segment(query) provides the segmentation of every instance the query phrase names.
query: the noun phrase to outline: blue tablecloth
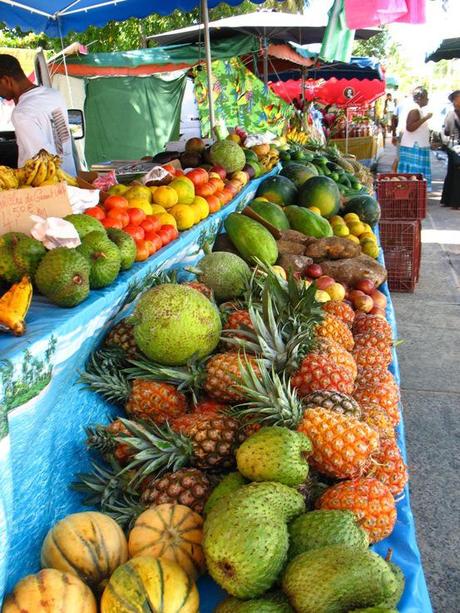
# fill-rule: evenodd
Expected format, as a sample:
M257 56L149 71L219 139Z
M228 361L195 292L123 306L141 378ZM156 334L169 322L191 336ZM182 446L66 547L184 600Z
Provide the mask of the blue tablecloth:
M231 204L182 235L179 240L169 245L147 261L122 274L115 284L103 290L93 291L87 301L75 309L58 309L39 297L35 298L27 319L28 327L26 335L20 338L2 336L0 340L0 601L20 578L39 569L40 546L49 528L63 516L83 509L80 496L68 488L76 472L89 470L89 459L85 444L84 426L105 421L115 410L97 395L81 388L77 380L87 358L111 326L115 317L121 317L148 281L149 274L194 263L203 255L202 247L207 242L212 242L229 212L241 209L254 195L261 178L250 183ZM430 613L431 609L415 537L415 530L407 487L404 496L398 503L398 522L391 537L376 547L382 554L392 547L394 561L401 565L406 575L407 585L400 609L404 613ZM211 613L224 594L207 576L199 581L202 613ZM389 299L388 316L396 332L394 312ZM391 368L399 380L396 354ZM399 431L401 448L405 451L402 424Z

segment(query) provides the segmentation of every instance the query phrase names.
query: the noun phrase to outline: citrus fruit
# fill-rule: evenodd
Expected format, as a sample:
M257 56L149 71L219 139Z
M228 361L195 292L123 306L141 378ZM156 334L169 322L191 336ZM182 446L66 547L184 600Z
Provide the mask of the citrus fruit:
M348 227L344 224L336 224L332 226L332 227L334 235L340 237L347 237L350 233L350 231Z
M367 223L363 223L363 224L365 228L365 232L373 233L372 227L368 224Z
M152 212L152 206L148 201L148 200L140 198L133 198L129 200L129 207L132 208L137 208L142 210L146 215L150 215Z
M177 228L177 224L176 220L173 215L172 215L168 213L161 213L163 214L154 215L154 217L158 219L161 222L162 226L165 225L171 225L175 227L173 228Z
M377 237L371 232L365 232L359 236L360 241L361 243L367 240L370 240L376 243L377 243Z
M346 237L346 238L357 244L360 244L359 238L351 234Z
M171 215L174 217L177 223L177 227L179 231L190 229L195 223L195 214L193 210L190 205L181 204L177 204L169 210Z
M163 207L157 204L153 204L152 206L151 204L152 211L151 215L152 214L156 215L166 213L166 209Z
M191 204L195 197L195 189L192 181L184 176L179 178L174 179L169 185L168 188L174 190L177 195L177 202L181 204Z
M153 194L153 199L154 203L158 204L164 208L168 209L172 207L178 203L178 195L176 190L169 186L159 186Z
M353 222L348 225L351 234L358 237L365 232L365 230L364 225L360 222Z
M327 292L323 290L316 290L315 294L315 298L318 302L322 303L327 302L331 300L331 298Z
M361 245L363 253L373 258L377 258L379 254L379 248L377 244L373 241L371 240L366 240Z
M346 225L344 218L338 215L336 215L332 217L331 218L329 221L332 226L337 225Z
M206 200L200 196L196 196L193 201L192 206L197 207L200 211L200 220L207 218L209 214L209 206Z
M307 207L310 211L320 216L321 216L321 211L318 207L310 206L312 207Z
M355 213L347 213L344 217L344 219L347 224L356 222L360 222L360 220L359 216Z

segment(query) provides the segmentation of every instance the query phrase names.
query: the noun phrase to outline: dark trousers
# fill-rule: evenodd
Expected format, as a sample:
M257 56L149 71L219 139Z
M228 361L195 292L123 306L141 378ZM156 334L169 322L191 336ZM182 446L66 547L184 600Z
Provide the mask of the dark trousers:
M441 200L442 205L460 209L460 156L447 146L444 149L448 157L448 164L447 173L444 182Z

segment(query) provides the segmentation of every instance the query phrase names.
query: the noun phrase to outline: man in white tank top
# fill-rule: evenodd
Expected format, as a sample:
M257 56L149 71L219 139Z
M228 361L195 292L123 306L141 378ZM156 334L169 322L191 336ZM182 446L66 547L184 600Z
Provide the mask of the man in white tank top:
M429 189L431 189L430 135L430 131L428 121L432 117L432 113L424 114L424 108L428 103L428 93L426 89L422 87L417 87L413 93L413 104L407 110L406 120L401 139L399 157L398 172L414 174L420 173L424 175Z

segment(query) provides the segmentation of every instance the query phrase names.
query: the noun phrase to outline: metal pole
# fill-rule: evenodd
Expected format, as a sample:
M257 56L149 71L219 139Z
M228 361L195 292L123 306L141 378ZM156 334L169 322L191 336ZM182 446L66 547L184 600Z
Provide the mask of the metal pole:
M211 49L209 30L209 20L207 0L201 0L201 10L204 29L205 54L207 75L208 93L209 116L210 122L210 136L213 136L215 128L215 118L213 98L212 70Z
M268 44L267 37L264 36L263 41L263 66L264 82L267 87L268 81Z

